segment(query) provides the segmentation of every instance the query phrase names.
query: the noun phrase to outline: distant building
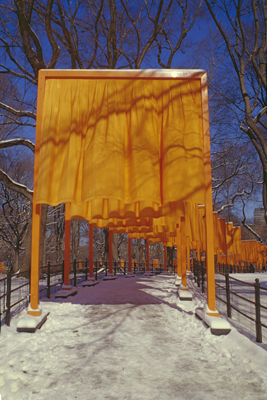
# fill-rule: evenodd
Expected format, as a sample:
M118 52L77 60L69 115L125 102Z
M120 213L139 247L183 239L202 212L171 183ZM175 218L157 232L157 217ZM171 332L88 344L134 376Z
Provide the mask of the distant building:
M264 214L265 212L263 207L259 208L255 208L254 211L254 225L265 225L265 221Z

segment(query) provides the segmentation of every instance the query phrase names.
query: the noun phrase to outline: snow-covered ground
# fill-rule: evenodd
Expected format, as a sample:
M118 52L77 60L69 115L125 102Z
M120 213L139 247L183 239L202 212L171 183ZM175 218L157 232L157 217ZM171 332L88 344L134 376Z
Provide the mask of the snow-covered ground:
M207 327L193 315L195 308L201 306L201 297L195 296L193 302L182 302L178 299L173 276L161 276L126 278L122 276L116 280L103 282L94 287L79 288L77 296L64 300L52 298L41 302L42 310L51 312L46 322L35 334L16 333L17 318L12 318L11 327L3 326L0 338L0 392L3 400L69 400L108 399L147 400L152 399L175 400L229 400L258 400L267 399L267 351L241 334L234 328L228 336L213 336Z
M261 316L261 323L267 326L267 273L246 273L242 274L230 274L230 289L231 293L230 298L230 302L235 308L251 318L251 319L255 320L256 316L255 307L255 291L254 284L256 278L259 279L260 287L260 302L261 306L260 310ZM232 319L228 320L237 327L242 329L242 330L249 338L255 338L256 333L255 322L246 317L232 307ZM216 286L216 293L218 297L226 301L226 291L218 286ZM226 306L224 303L217 300L217 308L223 315L227 316ZM216 283L225 288L225 277L216 273ZM262 340L266 345L266 351L267 349L267 329L262 325Z

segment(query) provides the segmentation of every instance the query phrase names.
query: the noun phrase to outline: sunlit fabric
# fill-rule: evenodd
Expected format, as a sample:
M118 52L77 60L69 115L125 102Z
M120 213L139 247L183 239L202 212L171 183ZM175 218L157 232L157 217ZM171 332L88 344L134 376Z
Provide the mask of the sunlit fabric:
M55 205L68 202L78 205L85 204L81 217L90 219L161 217L170 214L179 215L179 207L173 206L176 202L187 201L205 204L201 96L199 80L151 79L89 79L47 79L46 83L42 123L40 153L40 165L37 192L37 203Z
M252 263L257 263L258 259L257 248L257 243L259 243L255 240L246 240L248 241L243 241L241 242L242 256L243 260Z
M242 259L241 254L241 228L239 227L234 227L233 230L233 244L234 248L235 260L236 262Z
M125 226L139 225L141 224L135 221L147 221L144 225L151 224L152 218L155 224L162 225L166 225L166 217L169 222L176 220L178 217L183 216L185 212L184 207L184 203L180 201L174 202L168 202L161 206L155 202L145 201L138 201L130 204L126 204L119 200L115 199L94 199L81 205L78 205L72 202L70 213L72 219L80 217L89 221L103 220L98 227L108 227L109 221L110 219L116 225L120 223L119 221L123 220Z
M175 242L176 237L174 233L167 233L147 232L148 233L141 232L131 232L133 233L129 233L129 238L132 239L146 239L150 241L148 242L155 243L160 242L164 243L168 243L168 246L177 244L176 243L176 240Z
M234 254L234 248L233 231L233 223L229 222L230 223L226 223L226 236L227 250L227 254L232 255L230 254Z
M111 227L109 228L112 233L121 233L132 234L134 233L140 235L138 236L144 238L146 233L152 233L154 228L153 225L151 226L144 226L138 227L140 226L119 227Z
M186 202L185 205L185 224L186 236L189 236L191 245L191 249L196 247L196 242L197 240L198 242L200 233L199 232L199 214L198 205L190 202Z

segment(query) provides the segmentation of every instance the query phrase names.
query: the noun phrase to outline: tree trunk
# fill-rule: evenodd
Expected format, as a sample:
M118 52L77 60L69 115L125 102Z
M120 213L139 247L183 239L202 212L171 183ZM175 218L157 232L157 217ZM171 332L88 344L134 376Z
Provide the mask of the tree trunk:
M78 224L78 220L73 220L72 223L72 259L78 259L78 245L77 240Z
M26 238L26 245L24 257L22 266L21 270L22 274L25 278L29 279L30 275L31 259L31 248L32 228L32 215L29 220L28 228Z
M12 272L15 273L19 270L19 250L20 249L16 248L14 250L14 267Z
M105 242L105 259L106 261L109 260L109 230L108 228L104 228Z
M113 261L118 261L118 234L113 234L112 237L112 255Z
M138 262L140 263L144 261L144 245L142 243L142 239L138 239L138 251L139 257Z

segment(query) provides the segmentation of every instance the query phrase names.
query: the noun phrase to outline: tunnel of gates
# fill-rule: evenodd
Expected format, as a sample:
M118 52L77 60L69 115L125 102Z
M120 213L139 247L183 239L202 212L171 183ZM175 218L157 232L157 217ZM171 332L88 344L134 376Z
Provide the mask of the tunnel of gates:
M203 70L110 70L106 71L92 70L85 71L63 70L43 70L39 72L34 179L31 277L31 302L27 313L34 316L41 315L39 300L39 274L40 216L41 204L55 205L65 203L65 257L63 289L69 290L70 246L70 224L72 218L83 218L89 222L89 277L93 280L93 227L109 228L109 242L112 247L112 233L127 232L129 237L129 260L131 256L131 239L143 237L147 241L147 263L149 267L149 242L161 241L168 245L176 245L180 250L177 257L177 273L181 278L183 288L187 291L186 274L190 245L198 251L205 251L207 270L207 295L208 311L216 315L214 267L214 248L210 152L207 76ZM109 275L113 276L111 250L109 260Z

